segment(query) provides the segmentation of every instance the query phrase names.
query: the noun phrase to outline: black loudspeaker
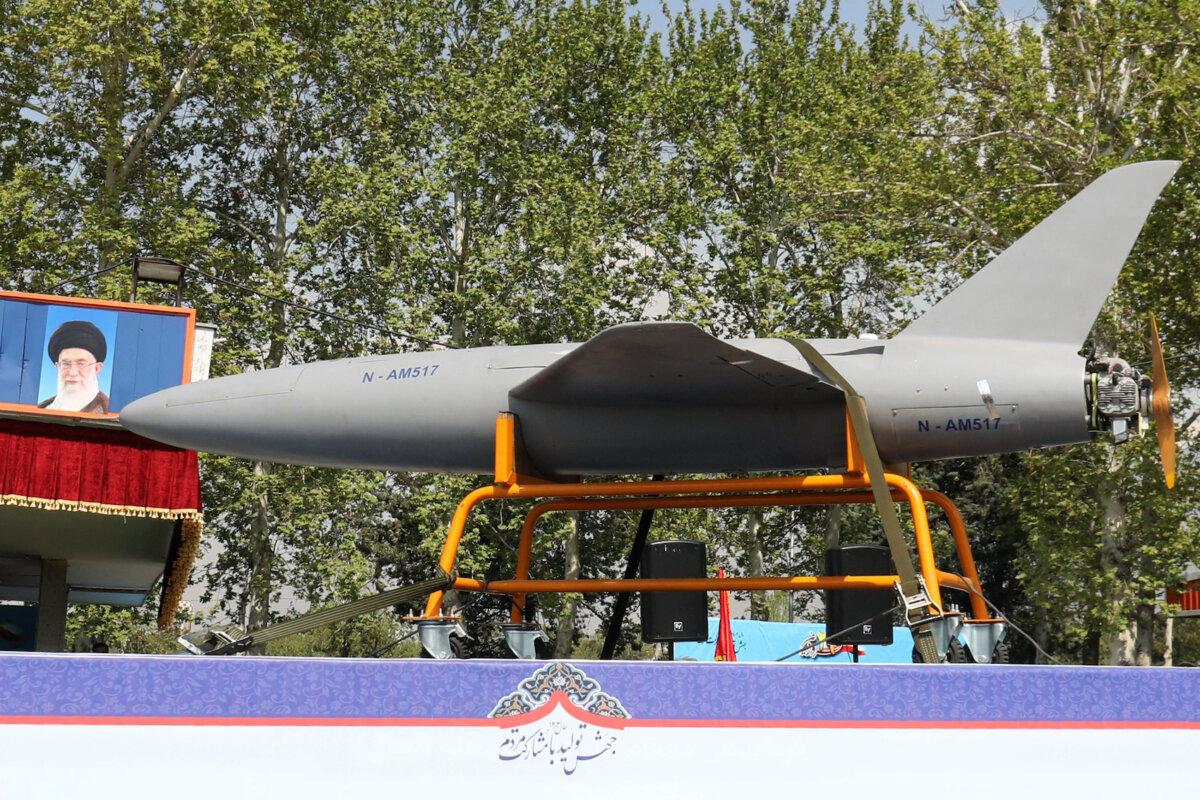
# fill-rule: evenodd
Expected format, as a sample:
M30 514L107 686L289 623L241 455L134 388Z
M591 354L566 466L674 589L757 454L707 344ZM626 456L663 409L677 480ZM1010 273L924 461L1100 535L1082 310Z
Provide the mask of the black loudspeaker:
M893 643L893 630L891 610L896 605L896 596L892 590L826 590L825 597L827 637L831 644L867 644L888 645ZM826 573L831 576L850 575L889 575L895 572L889 548L875 545L852 545L836 548L826 550ZM832 635L854 626L849 632L837 637Z
M704 641L708 638L707 600L705 591L648 591L641 594L642 639L647 642ZM706 547L701 541L660 541L648 544L643 553L640 566L641 578L706 578Z

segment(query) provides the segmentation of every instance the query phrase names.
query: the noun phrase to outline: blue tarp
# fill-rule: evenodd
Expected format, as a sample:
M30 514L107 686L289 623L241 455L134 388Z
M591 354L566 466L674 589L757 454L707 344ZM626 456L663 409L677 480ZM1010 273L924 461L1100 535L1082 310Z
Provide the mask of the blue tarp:
M825 636L825 625L817 623L781 623L744 620L731 620L731 626L738 661L755 662L776 661L802 648L809 641L817 642ZM912 663L913 640L908 628L894 628L894 643L890 645L860 645L860 663ZM675 660L713 661L719 620L715 618L708 618L708 639L704 642L679 642L674 645ZM820 654L824 648L817 646L785 660L797 663L845 663L853 661L849 652L830 655Z

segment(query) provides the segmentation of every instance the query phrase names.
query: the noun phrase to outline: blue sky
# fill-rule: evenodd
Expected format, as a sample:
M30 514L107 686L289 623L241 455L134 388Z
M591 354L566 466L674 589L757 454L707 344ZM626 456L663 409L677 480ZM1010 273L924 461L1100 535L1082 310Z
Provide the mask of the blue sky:
M665 16L662 10L663 0L637 0L630 10L649 18L654 30L661 31L665 29ZM841 0L840 9L842 18L861 30L865 21L869 4L868 0ZM1040 4L1035 0L1001 0L1000 5L1004 15L1010 19L1030 16L1040 9ZM952 4L952 0L916 0L916 6L935 21L946 18L945 8ZM693 0L691 4L694 11L711 10L720 5L727 5L729 0ZM667 0L666 5L674 14L684 8L683 0ZM915 43L919 30L911 21L906 27L911 42Z

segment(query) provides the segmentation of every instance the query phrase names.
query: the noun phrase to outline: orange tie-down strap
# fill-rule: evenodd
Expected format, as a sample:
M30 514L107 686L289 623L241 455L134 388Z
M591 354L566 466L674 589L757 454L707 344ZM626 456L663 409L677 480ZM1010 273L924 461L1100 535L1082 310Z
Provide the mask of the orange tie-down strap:
M866 401L838 371L808 342L795 337L788 340L809 363L814 366L843 391L853 434L864 462L877 509L879 513L899 581L899 587L910 624L927 615L926 609L933 609L935 614L941 613L928 599L928 593L919 577L903 534L900 521L885 478L885 471L869 425ZM914 627L914 640L926 663L937 663L941 659L936 650L932 632L926 623Z

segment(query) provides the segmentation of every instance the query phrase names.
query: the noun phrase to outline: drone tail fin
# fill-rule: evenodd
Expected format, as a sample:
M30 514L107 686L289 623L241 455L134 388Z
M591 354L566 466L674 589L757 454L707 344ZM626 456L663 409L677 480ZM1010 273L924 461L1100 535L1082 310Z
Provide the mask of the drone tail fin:
M1084 342L1144 224L1158 196L1181 164L1177 161L1151 161L1124 166L1105 173L1072 198L907 327L900 336L1011 339L1079 345Z

